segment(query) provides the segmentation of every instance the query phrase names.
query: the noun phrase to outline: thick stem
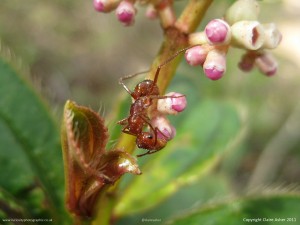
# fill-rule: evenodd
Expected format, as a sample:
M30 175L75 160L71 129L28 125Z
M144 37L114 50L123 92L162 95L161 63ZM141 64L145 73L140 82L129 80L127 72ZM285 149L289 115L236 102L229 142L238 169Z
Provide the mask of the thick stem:
M184 33L179 30L175 27L168 27L165 31L164 41L159 52L152 65L150 72L147 77L153 80L158 67L164 63L172 56L177 52L183 48L187 47L188 43L188 36ZM180 55L171 61L161 68L157 83L161 95L164 93L176 71L177 67L181 61L182 55Z
M175 24L176 27L183 32L187 33L191 33L194 32L203 18L205 14L205 13L212 2L214 0L190 0L190 1Z
M113 192L115 192L117 184L115 184L109 191L109 193L107 192L108 190L105 190L99 197L96 208L97 208L97 213L94 220L92 221L92 225L108 225L112 223L112 210L116 200L116 197L115 197Z

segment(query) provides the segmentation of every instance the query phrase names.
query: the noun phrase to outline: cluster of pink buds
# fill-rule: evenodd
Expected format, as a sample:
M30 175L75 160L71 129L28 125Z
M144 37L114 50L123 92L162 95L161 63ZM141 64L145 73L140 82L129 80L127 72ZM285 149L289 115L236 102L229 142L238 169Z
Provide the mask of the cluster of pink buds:
M174 92L170 92L164 96L166 98L162 98L158 99L157 105L157 109L153 114L151 121L152 126L157 128L161 131L158 134L158 138L164 138L168 141L174 138L176 134L176 130L174 126L172 126L172 125L166 116L167 115L176 115L181 112L186 108L187 104L186 96L182 94Z
M277 63L270 53L266 52L267 49L273 49L278 46L282 38L281 34L274 23L262 24L258 21L259 6L256 0L237 0L226 12L224 19L215 19L209 22L203 31L190 34L189 39L189 44L194 47L187 50L185 54L186 61L193 66L201 65L207 77L213 80L217 80L221 78L226 71L226 55L230 46L233 47L245 49L246 51L239 64L239 68L245 71L249 71L255 66L257 66L261 72L268 76L274 75L277 69Z
M133 25L135 21L135 17L137 13L137 9L135 8L135 4L138 0L93 0L94 4L94 8L99 12L107 13L112 11L115 10L116 16L117 18L123 25L128 26ZM171 4L171 0L145 1L141 0L140 2L144 4L149 2L148 7L146 13L146 17L150 19L154 19L158 17L158 14L166 14L168 19L169 20L173 20L172 18L176 19L175 18L173 11L170 6Z
M97 11L105 13L112 12L110 11L116 10L116 15L118 19L118 20L126 26L130 26L130 25L134 24L135 16L137 11L136 10L134 6L134 1L128 0L121 0L123 1L117 0L94 0L94 7Z

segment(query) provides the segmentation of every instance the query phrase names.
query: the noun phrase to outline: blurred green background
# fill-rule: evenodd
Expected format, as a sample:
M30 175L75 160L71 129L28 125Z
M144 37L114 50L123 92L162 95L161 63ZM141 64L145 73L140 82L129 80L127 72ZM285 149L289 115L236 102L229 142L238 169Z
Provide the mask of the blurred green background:
M19 59L29 68L32 79L48 101L59 122L61 115L62 107L67 99L71 99L83 105L90 106L95 109L104 108L107 115L114 110L115 104L121 95L127 95L118 82L119 77L147 69L151 64L161 44L163 35L158 21L150 21L144 17L145 8L139 6L135 25L131 27L123 27L116 19L114 13L106 14L99 14L93 8L92 1L55 0L49 1L29 0L25 1L11 0L2 0L0 4L0 36L1 44L10 48ZM229 179L231 189L237 193L244 192L248 188L268 184L275 186L299 185L300 179L300 80L299 72L300 62L300 18L299 14L300 4L298 0L285 0L281 1L261 1L261 12L260 19L261 23L275 22L284 36L280 47L272 51L279 63L278 73L273 77L266 77L255 70L250 73L243 73L236 67L243 50L230 49L227 64L227 73L220 81L212 82L205 78L200 67L191 68L183 61L178 70L177 75L172 83L173 87L178 87L183 77L192 83L196 83L202 100L211 98L223 101L230 101L239 106L241 112L246 119L245 124L246 129L244 140L239 146L239 151L229 155L215 170L216 176L222 175ZM223 15L230 1L217 0L211 6L199 30L210 20ZM179 12L185 1L174 1Z

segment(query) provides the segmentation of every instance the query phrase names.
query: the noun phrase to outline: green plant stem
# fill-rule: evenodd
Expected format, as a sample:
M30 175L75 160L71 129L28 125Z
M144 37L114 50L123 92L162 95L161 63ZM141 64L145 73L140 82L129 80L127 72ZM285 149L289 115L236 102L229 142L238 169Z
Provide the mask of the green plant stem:
M202 20L204 16L206 11L213 1L214 0L191 0L185 8L181 15L178 19L175 25L177 27L183 32L187 33L191 33L195 31L199 24Z
M179 18L174 25L164 29L164 40L158 54L153 63L150 71L147 77L151 79L154 79L157 68L168 60L172 56L182 49L188 46L188 35L195 31L213 0L191 0L187 5ZM109 200L106 195L102 195L99 200L100 201L97 208L98 214L92 224L96 225L106 225L110 224L110 220L116 199L115 194L112 194ZM164 94L168 86L174 75L183 55L181 54L161 69L157 84L161 93ZM134 137L130 135L122 133L115 148L126 149L127 152L132 153L136 146ZM115 184L110 193L116 193L118 184ZM107 207L104 210L103 207ZM104 212L107 215L103 215Z
M154 79L156 72L158 67L166 62L169 58L188 45L188 35L182 32L175 27L170 27L165 30L165 34L164 41L159 52L152 65L151 70L147 78ZM181 61L182 55L180 55L171 61L161 68L158 78L157 84L159 89L162 96L165 92L176 71L177 67Z
M99 196L99 199L96 207L97 209L97 214L93 222L91 223L94 225L107 225L111 223L112 218L111 218L113 206L114 206L115 202L116 199L114 195L115 189L116 184L115 186L111 188L112 192L110 190L106 190L102 192L101 196Z

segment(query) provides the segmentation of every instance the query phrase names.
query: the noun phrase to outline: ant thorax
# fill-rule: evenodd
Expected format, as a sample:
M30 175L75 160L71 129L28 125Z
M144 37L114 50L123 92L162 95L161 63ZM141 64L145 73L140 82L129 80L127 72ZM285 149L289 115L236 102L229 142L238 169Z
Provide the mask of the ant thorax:
M153 104L152 98L148 96L143 96L145 97L141 97L134 101L130 108L130 115L137 114L135 115L141 114L145 114L147 109Z
M147 96L154 95L156 96L160 94L159 91L159 89L155 82L152 80L147 79L147 80L142 81L138 84L136 86L134 90L131 94L131 95L135 100L141 97Z

